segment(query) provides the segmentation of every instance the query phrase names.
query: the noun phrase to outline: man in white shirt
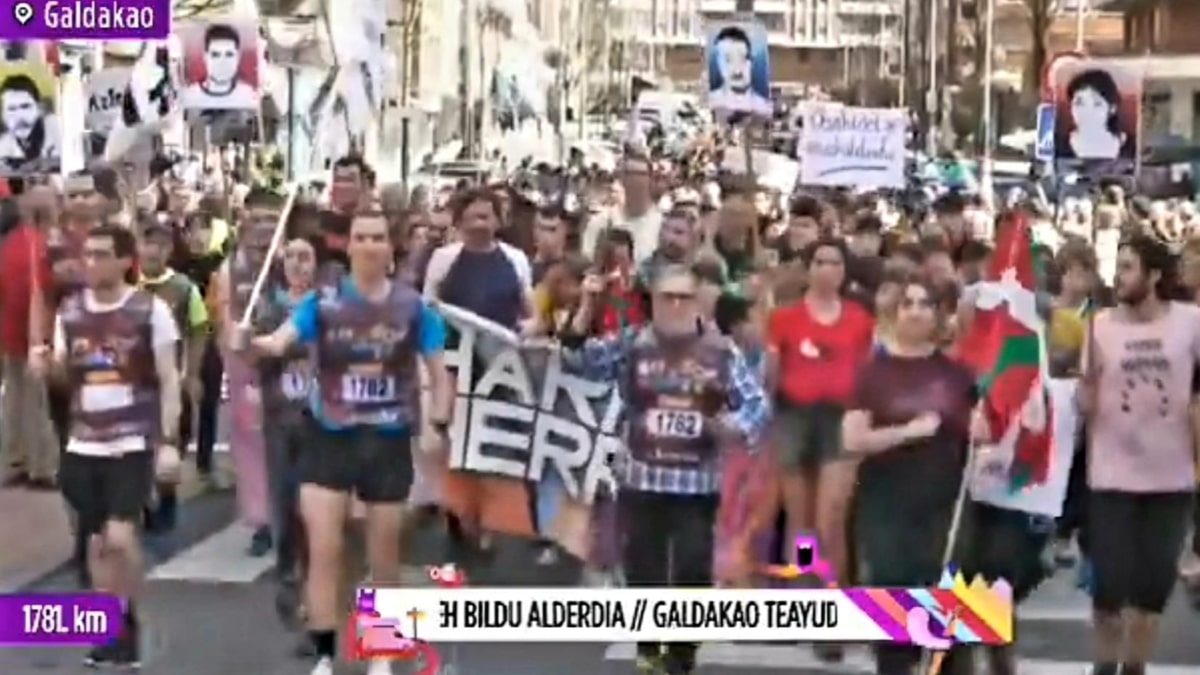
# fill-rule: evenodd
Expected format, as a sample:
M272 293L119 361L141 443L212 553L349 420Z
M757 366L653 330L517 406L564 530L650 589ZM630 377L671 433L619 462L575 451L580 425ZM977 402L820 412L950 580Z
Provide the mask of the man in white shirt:
M86 289L65 300L57 316L53 346L31 345L28 364L35 375L63 379L73 401L69 437L59 476L64 497L78 515L78 527L89 537L87 557L91 578L105 581L102 590L122 598L125 611L123 630L118 638L89 652L85 660L88 665L139 666L139 623L135 604L143 577L138 527L156 477L178 479L179 455L176 443L181 408L180 379L177 362L178 329L164 300L130 285L136 246L134 236L128 229L106 225L90 231L83 249Z
M593 217L589 219L582 237L582 252L590 258L594 258L597 245L601 233L610 226L628 230L634 239L634 259L639 263L649 258L658 247L662 222L662 213L654 203L651 188L651 164L644 156L630 155L624 159L621 171L622 184L625 197L623 212L609 217Z

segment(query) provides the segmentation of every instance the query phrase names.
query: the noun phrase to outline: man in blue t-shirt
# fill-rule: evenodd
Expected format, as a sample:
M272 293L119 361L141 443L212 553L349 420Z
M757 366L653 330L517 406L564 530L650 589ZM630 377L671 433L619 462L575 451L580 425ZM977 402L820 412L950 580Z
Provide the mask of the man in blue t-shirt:
M315 373L311 396L312 428L299 455L300 507L309 542L309 568L305 591L310 631L318 659L311 675L332 675L338 622L337 587L342 552L339 544L352 493L367 505L368 553L373 583L397 583L402 508L413 482L412 435L421 423L421 366L428 370L431 389L430 423L444 445L454 391L443 358L446 329L443 321L406 281L387 277L393 249L386 220L381 213L357 214L351 224L347 247L350 272L332 285L319 289L296 305L290 320L274 332L248 341L254 351L276 357L295 344L310 345L314 352ZM386 661L372 662L367 675L385 675L392 672Z

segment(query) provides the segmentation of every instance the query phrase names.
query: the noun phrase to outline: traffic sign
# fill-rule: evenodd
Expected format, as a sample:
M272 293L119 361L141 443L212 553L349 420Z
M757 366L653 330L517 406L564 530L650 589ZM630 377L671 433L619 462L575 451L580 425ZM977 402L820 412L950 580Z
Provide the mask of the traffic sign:
M1055 148L1055 106L1050 103L1043 103L1038 106L1037 113L1035 159L1042 161L1053 161Z

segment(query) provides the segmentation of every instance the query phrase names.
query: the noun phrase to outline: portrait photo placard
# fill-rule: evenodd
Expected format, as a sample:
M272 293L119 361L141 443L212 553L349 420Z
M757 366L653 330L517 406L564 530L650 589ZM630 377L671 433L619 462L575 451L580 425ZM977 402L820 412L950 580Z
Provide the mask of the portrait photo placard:
M62 135L61 123L57 112L57 92L56 79L50 67L44 61L0 61L0 175L8 176L55 173L61 169Z
M257 110L260 102L259 42L258 25L243 18L226 17L182 24L176 27L183 53L184 86L182 96L182 105L185 110Z
M1048 73L1055 108L1054 157L1059 162L1133 167L1138 159L1143 70L1129 61L1074 56L1055 59Z
M736 118L766 120L772 118L774 110L770 93L769 49L765 30L761 23L750 21L719 22L708 25L705 54L707 77L708 106L722 119L731 120Z

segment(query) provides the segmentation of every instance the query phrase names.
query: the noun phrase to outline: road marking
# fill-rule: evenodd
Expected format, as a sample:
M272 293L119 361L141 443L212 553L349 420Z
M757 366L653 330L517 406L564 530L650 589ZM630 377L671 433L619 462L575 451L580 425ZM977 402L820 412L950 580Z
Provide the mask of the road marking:
M214 443L213 450L216 453L225 453L230 451L230 445L226 442L218 442ZM189 444L187 449L188 453L195 453L197 450L197 446L194 441Z
M268 555L257 558L250 557L246 552L253 530L239 523L234 523L153 569L149 575L149 580L162 581L190 581L220 583L252 583L270 569L274 561L274 555Z
M816 658L808 646L752 644L704 643L697 652L697 666L774 670L813 670L844 675L872 675L875 671L874 658L867 649L852 648L846 651L845 660L839 664L829 664ZM1018 658L1018 671L1023 675L1083 675L1092 664L1080 661L1061 661L1042 659ZM605 661L633 661L637 648L632 643L610 644L605 653ZM1157 675L1196 675L1196 665L1170 665L1150 664L1148 670Z

